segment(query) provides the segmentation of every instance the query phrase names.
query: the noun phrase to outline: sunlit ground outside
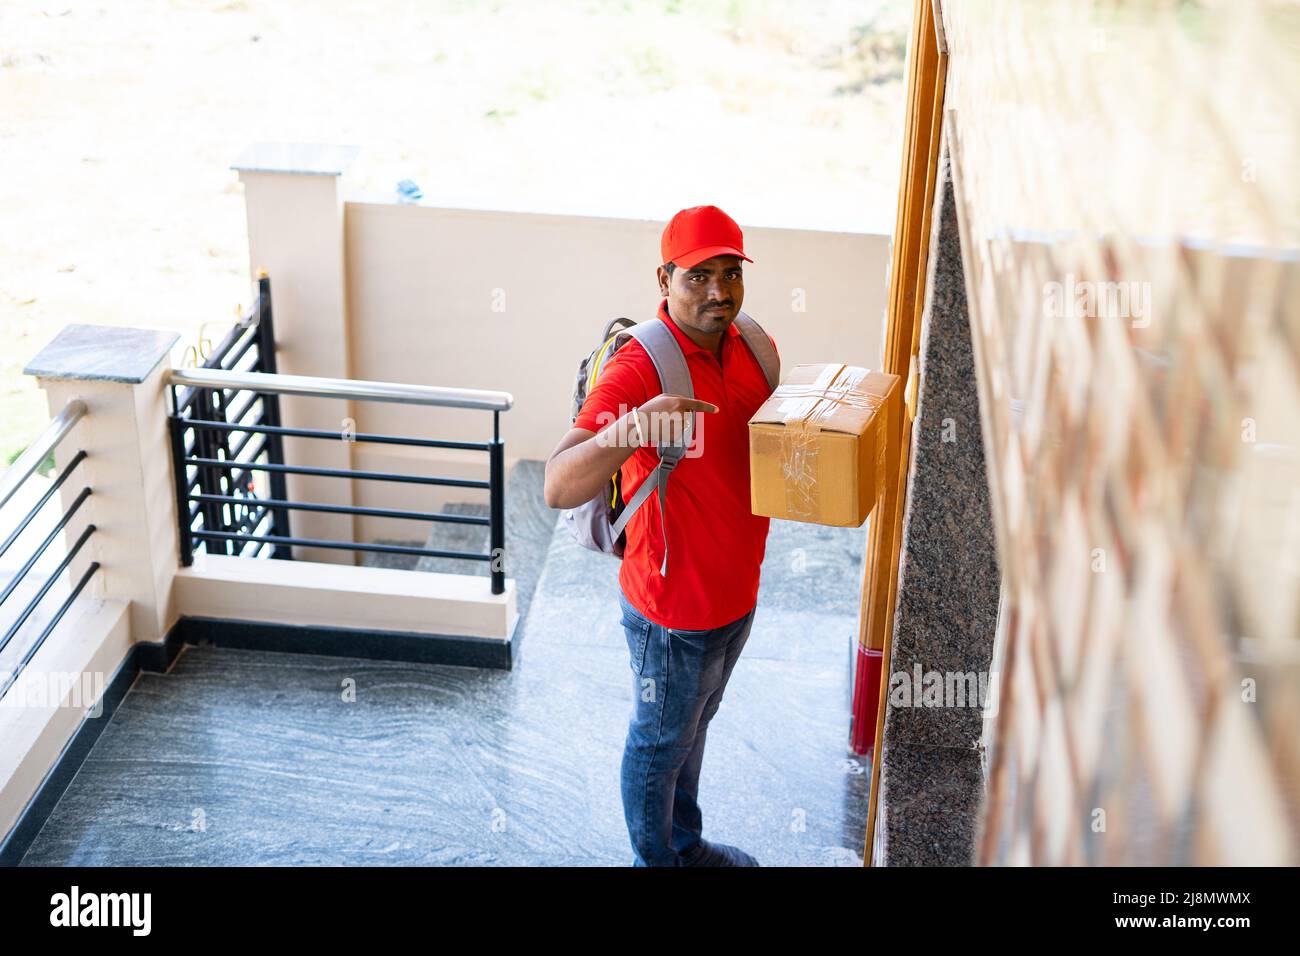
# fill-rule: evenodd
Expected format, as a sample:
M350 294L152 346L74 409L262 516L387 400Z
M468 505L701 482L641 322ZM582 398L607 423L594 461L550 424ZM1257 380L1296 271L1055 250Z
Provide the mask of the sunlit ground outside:
M357 198L396 198L396 182L408 178L420 185L424 204L666 220L678 208L699 203L720 204L744 225L887 232L892 226L901 137L902 79L910 5L900 2L576 2L572 0L477 2L328 2L297 0L9 0L0 7L0 403L0 466L12 460L49 418L43 397L21 368L65 324L74 322L174 329L192 343L202 327L218 336L252 296L242 187L229 165L250 141L353 143L363 150L352 173Z

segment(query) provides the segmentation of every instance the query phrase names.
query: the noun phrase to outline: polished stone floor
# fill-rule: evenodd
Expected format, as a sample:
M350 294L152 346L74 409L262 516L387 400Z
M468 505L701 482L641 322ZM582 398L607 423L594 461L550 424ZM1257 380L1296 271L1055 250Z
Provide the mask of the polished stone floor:
M547 544L512 672L189 646L167 674L141 674L27 854L23 865L628 865L631 861L619 794L619 769L633 686L617 605L617 560L578 547L552 513L539 524ZM773 521L753 632L710 729L699 792L707 838L741 845L767 866L860 865L869 768L847 750L851 651L855 635L865 531Z

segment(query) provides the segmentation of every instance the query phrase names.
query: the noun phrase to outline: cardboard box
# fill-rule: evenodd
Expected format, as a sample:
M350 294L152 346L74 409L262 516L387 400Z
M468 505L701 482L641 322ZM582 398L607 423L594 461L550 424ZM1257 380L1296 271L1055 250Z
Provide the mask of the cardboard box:
M796 365L749 421L752 512L757 515L836 526L861 526L883 494L888 460L896 460L901 390L899 376L838 363Z

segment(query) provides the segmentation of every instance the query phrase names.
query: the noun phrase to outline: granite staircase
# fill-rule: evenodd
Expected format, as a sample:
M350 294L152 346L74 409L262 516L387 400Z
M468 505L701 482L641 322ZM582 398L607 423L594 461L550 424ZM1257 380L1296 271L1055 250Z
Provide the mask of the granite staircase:
M20 865L628 865L632 862L620 796L620 765L633 693L638 692L617 607L618 560L580 547L542 497L543 462L523 460L507 474L507 572L519 587L518 654L510 670L187 645L166 674L141 672L35 835ZM700 790L706 836L744 847L766 865L861 866L870 766L848 751L851 672L866 531L772 521L754 627L710 730ZM487 549L485 527L438 524L427 539L433 547ZM486 575L485 562L421 560L407 567ZM473 514L482 506L456 503L448 511ZM344 701L338 688L351 683L356 699Z
M545 504L544 491L545 464L542 460L521 459L507 472L505 486L505 574L516 581L518 611L522 627L538 584L559 513ZM420 541L386 539L381 543L412 544L431 549L487 553L489 549L489 530L487 526L434 521L426 538ZM370 554L362 558L365 564L432 572L490 576L488 562L462 559ZM486 502L450 502L441 509L445 514L488 516L490 508Z

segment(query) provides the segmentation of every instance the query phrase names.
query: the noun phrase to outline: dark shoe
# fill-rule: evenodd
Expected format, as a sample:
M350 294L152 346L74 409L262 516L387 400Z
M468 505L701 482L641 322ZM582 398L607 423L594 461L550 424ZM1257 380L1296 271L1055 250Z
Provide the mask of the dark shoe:
M699 844L683 857L683 866L760 867L759 863L753 856L738 848L727 844L715 843L702 839Z

